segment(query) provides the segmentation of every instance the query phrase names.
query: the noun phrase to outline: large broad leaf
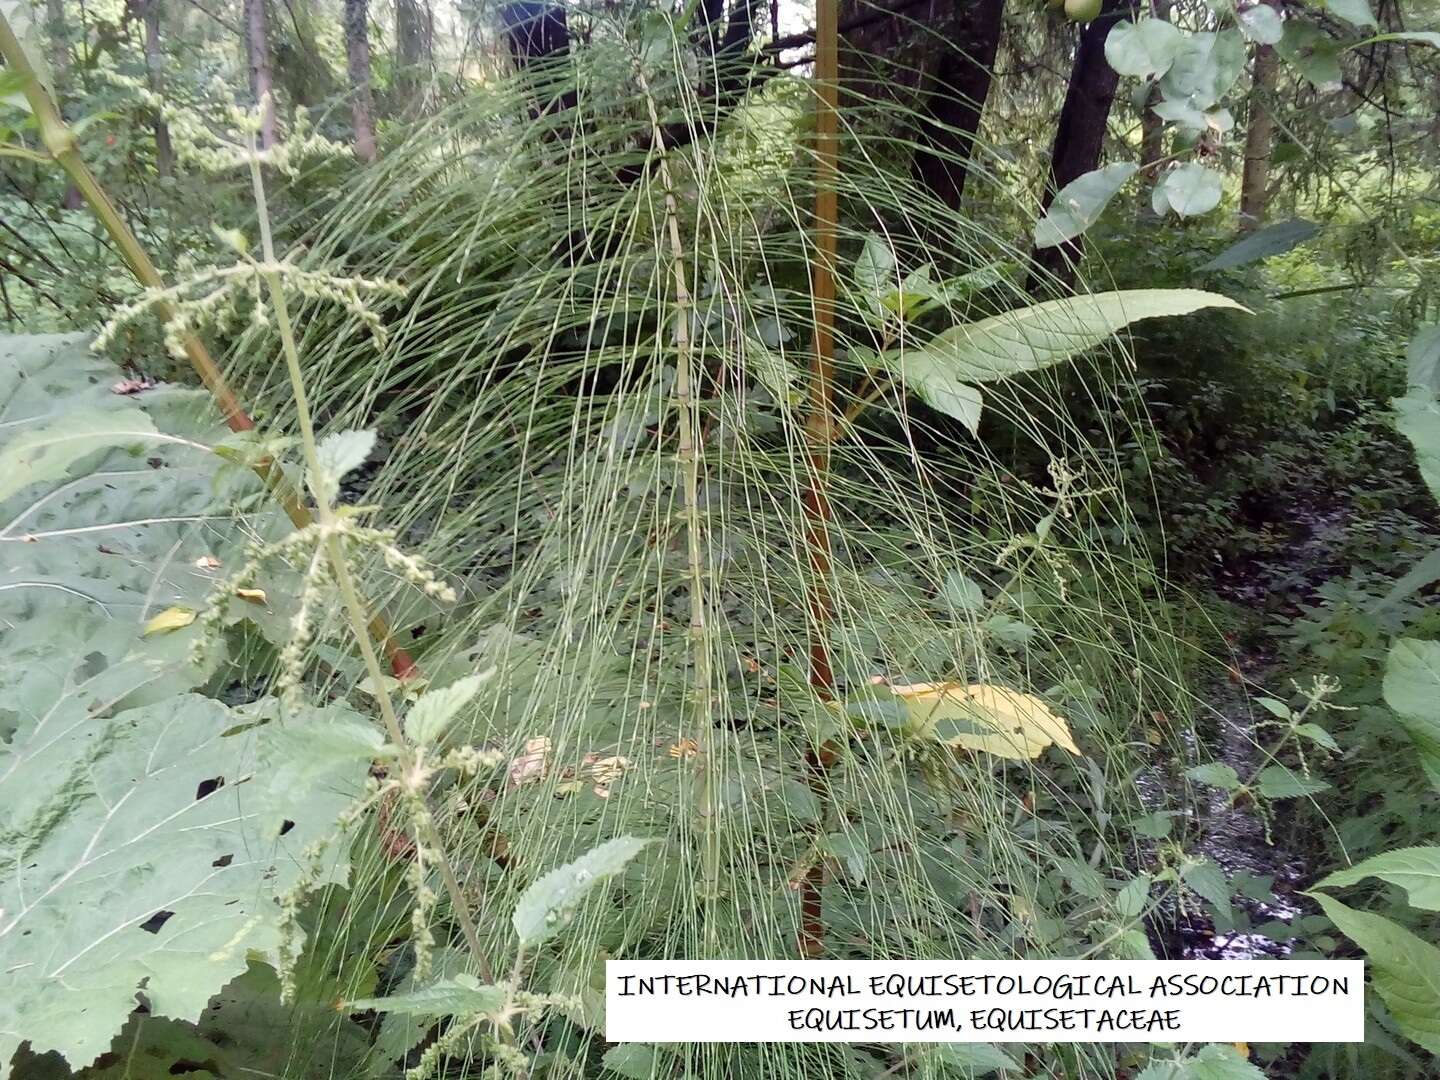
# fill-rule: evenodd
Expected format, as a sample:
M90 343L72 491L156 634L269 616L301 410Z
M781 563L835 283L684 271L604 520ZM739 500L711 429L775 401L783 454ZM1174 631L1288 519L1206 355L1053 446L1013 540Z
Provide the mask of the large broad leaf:
M1337 888L1357 883L1367 877L1375 877L1406 889L1411 906L1440 912L1440 846L1407 848L1383 853L1369 858L1354 866L1331 874L1316 884L1315 888Z
M1412 390L1432 396L1440 396L1440 325L1427 325L1417 331L1406 351L1408 385Z
M452 977L442 979L428 986L387 997L357 1000L348 1003L348 1008L356 1010L373 1010L410 1016L434 1017L451 1016L465 1016L494 1013L505 1004L508 994L506 987L482 983L473 975L462 973Z
M620 837L606 842L589 851L573 862L548 873L532 883L520 897L513 915L513 924L523 946L532 946L550 939L568 924L579 905L596 886L619 873L650 841L631 837Z
M1283 33L1283 23L1277 11L1267 3L1261 2L1236 13L1237 24L1247 39L1262 45L1273 45L1282 39Z
M1145 319L1186 314L1205 308L1247 309L1224 295L1197 290L1124 290L1047 301L944 331L922 348L887 352L884 360L902 373L903 380L928 400L957 385L990 382L1049 367L1091 349L1130 324Z
M1417 391L1413 391L1402 398L1391 402L1396 411L1396 426L1412 444L1422 478L1435 498L1440 501L1440 399Z
M1111 68L1121 75L1147 79L1163 75L1172 65L1184 45L1184 34L1166 19L1148 18L1136 23L1123 21L1114 26L1105 40L1105 57Z
M1183 164L1167 172L1156 187L1152 200L1158 210L1162 197L1166 206L1182 217L1196 216L1207 213L1218 205L1223 195L1223 178L1219 172L1192 162Z
M1183 46L1178 50L1173 63L1161 79L1160 87L1165 99L1185 101L1197 108L1204 110L1218 104L1240 76L1244 68L1246 53L1245 39L1237 28L1216 33L1193 33L1185 35Z
M1084 174L1062 188L1055 196L1045 215L1035 226L1034 241L1037 248L1052 247L1080 235L1095 223L1118 191L1135 173L1139 167L1131 163L1116 163Z
M1309 240L1320 231L1320 226L1315 223L1301 219L1292 219L1259 230L1232 245L1200 267L1201 271L1232 269L1281 254Z
M1388 654L1383 690L1384 700L1396 714L1415 745L1423 768L1435 788L1440 791L1440 642L1411 639L1399 639Z
M1370 27L1379 26L1367 0L1326 0L1325 8L1333 14L1357 27Z
M29 1041L35 1052L57 1051L78 1068L106 1050L143 993L151 1015L196 1021L213 993L246 969L248 955L275 956L278 942L279 897L302 877L305 847L333 830L339 813L362 791L369 763L348 759L304 787L267 785L268 706L231 710L210 699L189 695L112 715L105 671L76 681L40 715L23 717L0 757L0 1077L19 1043ZM286 726L368 723L339 714L290 715ZM340 844L332 870L320 880L343 880L346 869Z
M892 685L888 689L901 700L910 719L910 728L917 734L930 736L949 745L1018 760L1034 759L1050 745L1057 745L1071 753L1080 755L1066 721L1035 696L988 684L946 683Z
M1324 912L1339 930L1364 949L1370 962L1372 984L1383 999L1394 1021L1405 1035L1432 1053L1440 1055L1440 949L1382 916L1352 909L1323 893L1312 893Z
M1339 61L1340 45L1324 31L1313 23L1292 19L1286 23L1282 39L1274 47L1279 54L1318 89L1327 91L1341 88L1343 79Z
M0 653L17 662L0 665L0 702L32 674L32 664L68 663L74 656L68 645L86 642L108 660L119 660L115 647L173 671L168 686L152 685L153 696L194 686L204 674L183 662L198 626L140 640L125 632L108 633L114 625L138 629L167 608L199 613L211 600L215 586L240 565L247 540L283 536L289 524L265 502L262 510L238 521L230 506L259 494L260 484L247 470L229 468L205 448L224 434L205 393L163 386L136 396L111 392L118 373L76 336L0 336L0 532ZM278 640L288 636L289 604L298 592L296 575L277 569L262 584L265 601L233 605L232 618L247 617Z

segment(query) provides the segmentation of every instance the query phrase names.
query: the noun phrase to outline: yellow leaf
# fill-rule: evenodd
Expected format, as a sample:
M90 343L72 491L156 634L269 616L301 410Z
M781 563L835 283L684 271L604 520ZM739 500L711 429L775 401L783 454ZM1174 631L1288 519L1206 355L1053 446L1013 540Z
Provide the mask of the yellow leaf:
M1232 1044L1239 1053L1248 1060L1250 1052L1249 1044L1245 1042L1237 1042Z
M950 683L921 683L888 687L902 701L910 714L913 733L924 736L935 736L942 722L950 721L978 730L937 733L945 744L1018 760L1033 759L1053 743L1073 754L1080 755L1066 722L1037 697L989 684Z
M142 631L142 638L172 632L188 626L196 620L196 612L192 609L180 607L172 607L164 610L147 621Z
M241 588L236 588L235 595L239 598L263 606L269 601L266 593L263 589Z

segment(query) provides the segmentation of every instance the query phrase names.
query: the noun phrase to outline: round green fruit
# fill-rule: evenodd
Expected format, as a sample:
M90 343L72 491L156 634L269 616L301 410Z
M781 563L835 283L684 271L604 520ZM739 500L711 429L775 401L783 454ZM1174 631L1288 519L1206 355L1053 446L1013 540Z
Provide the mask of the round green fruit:
M1072 22L1087 23L1097 17L1100 13L1102 5L1102 0L1064 0L1064 8L1066 15Z

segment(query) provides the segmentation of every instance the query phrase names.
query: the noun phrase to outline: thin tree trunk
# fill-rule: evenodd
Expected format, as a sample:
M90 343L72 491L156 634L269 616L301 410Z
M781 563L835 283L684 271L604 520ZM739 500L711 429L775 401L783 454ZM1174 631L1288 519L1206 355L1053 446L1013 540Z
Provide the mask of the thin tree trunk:
M274 97L274 81L269 42L267 0L244 0L245 44L251 94L256 103L263 102L260 136L260 148L265 149L274 145L276 137L276 111Z
M1147 191L1154 188L1161 175L1161 167L1158 163L1164 155L1164 120L1154 110L1154 106L1164 99L1157 84L1151 86L1145 102L1141 120L1141 134L1140 163L1144 166L1143 179ZM1162 20L1168 20L1173 0L1152 0L1151 9L1153 17ZM1142 199L1142 216L1152 213L1150 198Z
M1249 96L1249 121L1246 133L1240 204L1240 231L1245 232L1253 231L1263 224L1270 193L1269 172L1275 123L1266 101L1273 94L1279 58L1271 45L1259 45L1255 50L1252 85Z
M414 112L423 107L423 94L430 78L433 53L433 16L424 0L395 0L396 61L395 86L398 93L398 107L405 112Z
M355 149L356 154L362 161L373 162L376 158L376 145L374 127L370 53L368 35L368 0L344 0L343 14Z
M929 101L929 115L922 120L919 138L922 147L916 151L913 164L915 176L946 205L955 210L960 207L973 146L992 81L992 72L1003 24L1004 0L956 0L953 26L955 34L953 45L940 56Z
M144 0L142 12L144 28L144 48L149 89L156 95L163 95L163 53L160 34L161 0ZM158 110L152 123L156 147L156 172L162 177L171 177L174 172L174 152L168 124Z
M1111 108L1118 85L1118 74L1105 62L1104 41L1117 21L1131 13L1130 0L1106 0L1102 13L1082 29L1052 149L1048 182L1041 206L1047 210L1055 193L1076 178L1098 167ZM1078 239L1032 252L1031 292L1043 291L1049 283L1071 284L1083 249Z

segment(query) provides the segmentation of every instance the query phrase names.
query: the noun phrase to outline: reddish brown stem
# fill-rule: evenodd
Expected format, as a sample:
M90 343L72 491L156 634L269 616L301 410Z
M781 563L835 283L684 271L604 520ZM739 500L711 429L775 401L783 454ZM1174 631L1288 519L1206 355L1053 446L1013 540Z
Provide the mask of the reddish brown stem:
M836 427L833 395L835 298L834 268L836 259L838 222L838 35L837 0L817 0L816 71L817 88L815 237L816 253L811 277L815 317L814 345L806 432L809 485L804 495L805 539L810 571L809 608L811 627L809 684L824 701L833 697L834 677L828 644L828 630L833 608L829 587L831 556L829 525L831 514L828 491L829 458ZM822 898L824 863L819 861L806 873L801 889L801 921L798 946L802 958L817 958L823 953L824 929ZM806 753L809 784L823 804L826 772L836 756L835 748L827 743Z

